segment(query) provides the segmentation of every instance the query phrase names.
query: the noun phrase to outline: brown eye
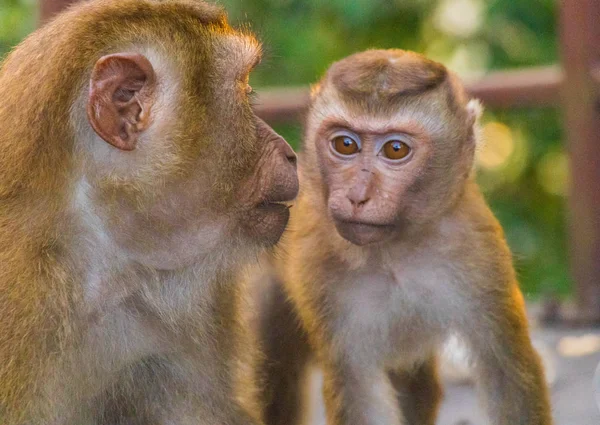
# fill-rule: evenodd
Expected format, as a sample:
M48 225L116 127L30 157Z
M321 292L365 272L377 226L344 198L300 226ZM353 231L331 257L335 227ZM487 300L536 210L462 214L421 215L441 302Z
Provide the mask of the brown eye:
M355 140L348 136L343 135L335 137L332 141L332 145L335 151L342 155L352 155L359 152L359 148L358 144Z
M386 142L383 148L383 153L386 158L393 160L399 160L407 157L411 153L411 148L405 143L399 140L391 140Z

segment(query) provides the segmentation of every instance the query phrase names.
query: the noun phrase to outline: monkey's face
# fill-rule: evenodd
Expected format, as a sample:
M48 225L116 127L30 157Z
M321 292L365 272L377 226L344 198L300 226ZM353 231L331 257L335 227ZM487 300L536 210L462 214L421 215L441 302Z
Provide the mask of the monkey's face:
M351 124L347 121L326 120L316 134L315 150L329 213L340 235L357 246L385 241L401 234L412 227L425 224L441 214L448 206L469 171L469 160L460 157L464 153L461 144L450 138L437 140L425 124L413 118L400 114L389 121L366 116L361 119L354 119Z
M242 176L238 189L234 191L236 199L233 200L233 207L238 210L237 217L241 230L253 240L259 241L261 245L271 246L279 240L287 224L289 217L289 202L295 198L298 192L299 186L296 170L296 158L293 151L283 138L279 135L261 119L257 119L254 140L258 148L255 161Z
M442 65L428 60L416 54L397 50L374 50L358 53L332 65L322 82L314 89L307 129L308 138L305 147L309 175L318 176L330 216L340 235L354 244L363 245L381 242L422 227L443 214L461 192L461 188L470 172L473 158L473 116L467 111L464 93Z
M223 260L238 261L240 254L275 244L283 233L289 217L287 202L294 199L298 190L295 156L289 145L253 112L249 98L248 75L260 58L260 45L251 36L238 34L225 25L220 31L200 28L201 37L196 44L170 47L182 53L175 57L169 49L139 47L132 52L107 55L97 62L92 73L87 109L89 121L97 136L91 138L91 166L85 170L95 191L95 210L107 224L110 238L133 260L148 266L169 269L195 264L202 258L221 259L215 265L225 267Z
M211 183L210 204L217 213L224 213L229 217L228 230L229 238L243 238L245 243L271 246L279 240L289 219L288 203L294 199L298 191L295 154L285 140L268 125L254 114L251 105L252 89L249 84L249 74L260 61L261 52L259 43L251 36L234 33L213 40L213 54L215 58L213 71L214 79L208 100L211 105L198 137L209 142L199 159L203 169L210 170L207 176ZM196 92L201 102L207 102L207 90L201 89ZM232 61L232 52L237 52L236 63ZM196 86L204 86L196 84L189 89L193 94Z
M327 120L318 132L315 141L316 152L323 180L329 213L340 235L354 244L361 245L380 242L392 237L405 225L411 205L418 201L416 191L431 154L431 142L423 128L418 123L408 122L390 128L389 124L374 131L369 126L351 125Z

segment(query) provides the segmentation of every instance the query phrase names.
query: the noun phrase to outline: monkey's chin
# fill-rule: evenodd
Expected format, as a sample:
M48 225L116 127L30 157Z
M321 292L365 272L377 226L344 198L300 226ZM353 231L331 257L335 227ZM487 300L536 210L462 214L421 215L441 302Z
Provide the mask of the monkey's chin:
M289 206L281 203L266 203L258 206L249 212L245 219L242 222L242 226L245 230L248 236L262 246L266 247L270 247L276 244L279 240L284 232L290 217Z
M356 222L335 220L335 225L338 232L343 238L356 245L361 246L382 242L392 237L394 230L394 225L383 225L360 222Z

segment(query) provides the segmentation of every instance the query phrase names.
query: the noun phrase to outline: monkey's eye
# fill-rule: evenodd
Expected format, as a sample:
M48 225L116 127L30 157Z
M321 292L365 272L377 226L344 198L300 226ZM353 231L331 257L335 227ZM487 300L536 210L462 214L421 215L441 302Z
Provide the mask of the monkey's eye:
M384 144L382 151L383 155L387 158L393 160L398 160L406 158L410 154L411 150L410 146L404 142L400 140L390 140Z
M360 149L358 143L354 139L349 136L345 135L339 135L341 136L334 137L331 143L332 148L339 154L347 156L352 155L358 153Z

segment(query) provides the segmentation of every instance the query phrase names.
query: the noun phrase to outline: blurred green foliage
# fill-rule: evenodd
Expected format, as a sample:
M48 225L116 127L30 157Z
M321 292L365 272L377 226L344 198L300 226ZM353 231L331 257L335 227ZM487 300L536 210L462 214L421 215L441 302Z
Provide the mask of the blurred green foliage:
M18 42L35 28L37 21L37 0L0 0L0 58L12 47L15 46Z
M369 48L400 48L418 51L442 62L465 78L478 77L490 70L546 65L557 62L556 18L557 2L553 0L225 0L221 0L234 24L250 27L265 43L265 60L252 77L254 87L302 85L316 81L332 62L352 53ZM515 256L515 261L522 285L527 295L546 293L567 294L571 291L566 252L564 190L568 178L562 136L560 111L556 109L536 109L532 110L488 111L484 118L487 138L480 165L479 178L490 204L502 223ZM0 54L4 53L35 27L37 9L35 0L0 0ZM278 130L297 148L302 137L299 125L279 126Z

